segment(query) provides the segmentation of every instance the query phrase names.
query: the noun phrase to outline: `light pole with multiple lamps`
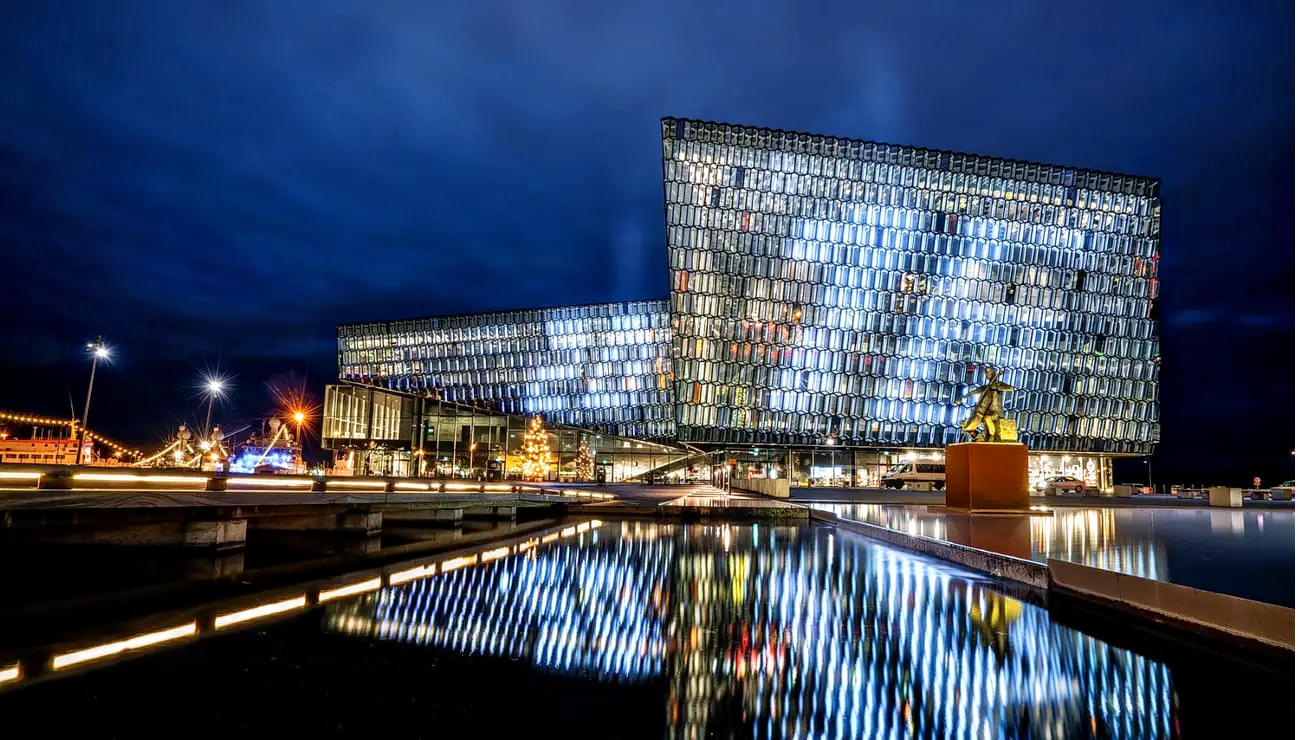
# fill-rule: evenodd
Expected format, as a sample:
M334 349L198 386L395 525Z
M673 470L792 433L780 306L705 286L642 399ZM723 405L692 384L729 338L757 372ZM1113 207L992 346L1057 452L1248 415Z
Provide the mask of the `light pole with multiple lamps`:
M108 358L110 353L103 341L102 337L97 337L95 341L87 344L87 350L91 352L92 360L92 366L84 409L80 438L76 454L76 464L80 465L82 461L87 434L88 415L98 360Z

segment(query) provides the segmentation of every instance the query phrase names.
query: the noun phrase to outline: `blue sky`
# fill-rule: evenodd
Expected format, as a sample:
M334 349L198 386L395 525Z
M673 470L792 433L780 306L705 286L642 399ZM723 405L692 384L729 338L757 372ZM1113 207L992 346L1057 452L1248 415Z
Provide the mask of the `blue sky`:
M1263 463L1293 445L1293 11L1292 4L1146 3L560 3L281 2L82 2L9 4L0 14L0 246L5 254L2 405L54 413L85 391L79 346L100 332L117 345L120 362L102 389L107 433L149 439L172 421L128 412L155 398L161 410L186 403L194 369L216 363L238 372L246 393L269 375L291 369L323 384L333 367L333 324L341 321L546 304L659 297L667 293L658 119L671 114L1158 176L1164 181L1164 435L1169 464L1200 458L1205 444L1192 419L1207 406L1225 428L1267 428L1267 449L1238 451ZM229 414L256 414L258 398L236 396Z

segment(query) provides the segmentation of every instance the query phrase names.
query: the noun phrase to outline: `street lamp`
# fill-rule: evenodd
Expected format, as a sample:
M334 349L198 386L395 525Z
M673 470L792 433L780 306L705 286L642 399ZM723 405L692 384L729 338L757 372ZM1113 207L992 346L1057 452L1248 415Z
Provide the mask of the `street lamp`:
M95 341L87 344L87 349L92 355L92 370L90 376L85 405L83 411L83 416L81 432L76 454L76 464L81 465L87 433L88 413L93 389L93 385L98 361L109 357L109 351L103 341L102 337L97 337Z
M1151 494L1155 492L1152 481L1152 465L1150 459L1147 458L1144 462L1147 468L1149 486Z
M208 396L206 419L203 431L204 436L210 434L210 425L212 409L212 405L215 398L222 395L225 389L225 381L219 377L212 376L206 379L204 385L204 389Z

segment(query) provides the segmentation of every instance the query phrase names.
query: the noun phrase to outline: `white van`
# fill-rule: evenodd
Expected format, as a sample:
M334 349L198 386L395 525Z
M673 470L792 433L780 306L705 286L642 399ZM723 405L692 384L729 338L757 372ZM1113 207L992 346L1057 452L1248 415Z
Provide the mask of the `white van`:
M904 488L942 490L945 484L945 462L908 462L897 465L881 476L881 484L884 488L899 489Z

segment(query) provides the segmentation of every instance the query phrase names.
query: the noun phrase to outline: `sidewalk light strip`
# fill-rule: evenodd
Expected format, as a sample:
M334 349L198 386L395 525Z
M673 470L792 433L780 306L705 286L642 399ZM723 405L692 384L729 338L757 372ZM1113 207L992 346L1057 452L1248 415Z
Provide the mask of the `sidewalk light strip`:
M274 486L278 487L287 486L310 486L313 481L309 479L266 479L244 478L227 478L227 485L233 485Z
M305 594L295 597L217 616L214 621L215 628L220 629L228 626L295 609L304 607L306 603Z
M406 490L429 490L430 486L427 484L403 482L396 482L395 488Z
M132 482L155 483L205 483L210 479L206 477L163 475L109 474L93 473L78 473L73 476L74 480L98 482Z
M478 556L464 556L442 561L441 566L441 572L445 573L467 565L475 564Z
M438 571L435 563L422 566L418 566L405 570L392 573L389 577L389 585L396 585L427 576L436 575Z
M197 622L190 623L167 629L139 635L123 640L116 641L57 655L52 658L52 667L56 670L107 656L193 635L197 633Z
M39 479L43 473L34 471L0 471L0 479Z
M381 587L381 578L376 577L367 580L341 587L320 591L318 595L317 601L321 603L338 598L349 596L376 590Z
M387 486L387 481L340 481L332 480L327 482L326 486L356 487L383 488Z
M12 682L20 679L22 676L20 662L0 669L0 684Z

